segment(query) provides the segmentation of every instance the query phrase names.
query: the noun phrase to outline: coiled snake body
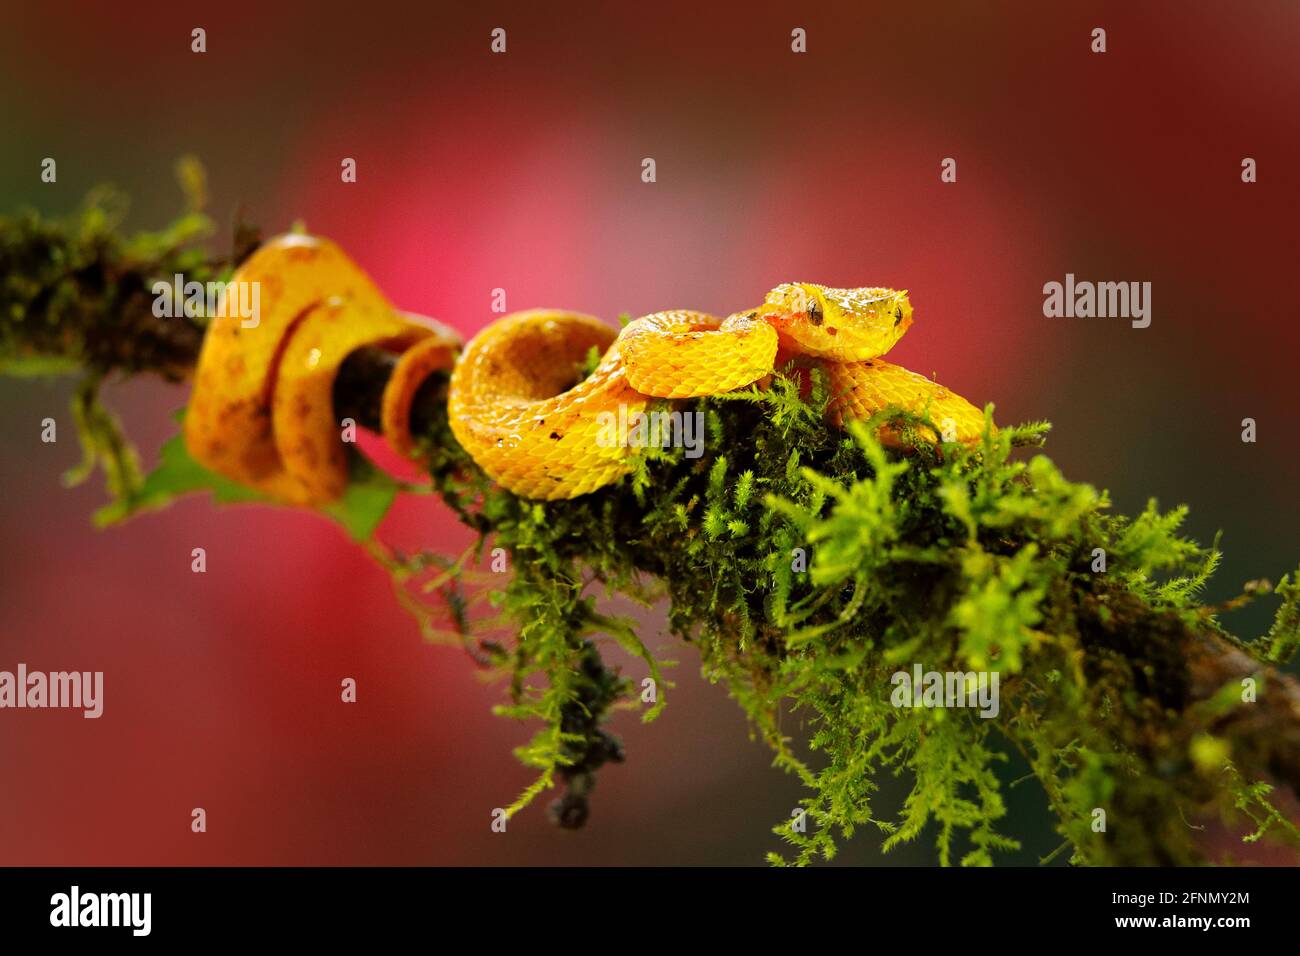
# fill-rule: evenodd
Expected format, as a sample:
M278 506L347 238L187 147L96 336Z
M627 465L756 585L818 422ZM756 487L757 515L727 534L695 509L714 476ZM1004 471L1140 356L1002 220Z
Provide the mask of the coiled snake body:
M329 240L288 235L268 242L244 262L230 281L261 283L262 312L254 326L219 309L207 332L185 421L186 444L196 460L213 470L291 504L319 505L340 497L347 483L347 456L332 406L333 379L346 355L363 346L383 347L400 355L383 394L382 423L386 439L401 454L418 453L408 427L411 400L422 381L433 372L451 370L448 410L454 436L489 476L514 493L533 499L566 499L594 491L626 475L636 449L602 439L606 414L633 416L657 399L683 399L717 394L757 383L793 357L825 370L831 390L830 414L837 424L894 406L922 414L944 432L930 438L971 443L983 433L984 416L977 408L931 380L880 359L910 327L913 313L906 293L882 289L834 289L799 282L777 286L759 306L720 319L697 311L665 311L639 318L618 333L591 316L545 308L507 315L484 329L461 351L459 336L439 322L395 311L367 276ZM576 370L594 347L601 357L594 371L575 384ZM885 426L879 434L886 443L900 444L902 436Z

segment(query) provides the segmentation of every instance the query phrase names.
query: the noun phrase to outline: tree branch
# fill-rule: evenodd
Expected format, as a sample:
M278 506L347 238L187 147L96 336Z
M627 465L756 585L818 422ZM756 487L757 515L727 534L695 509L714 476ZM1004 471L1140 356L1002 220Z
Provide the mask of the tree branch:
M1196 766L1197 740L1205 736L1226 745L1236 772L1246 779L1272 778L1300 797L1300 683L1257 659L1248 649L1224 636L1209 618L1198 626L1176 612L1155 609L1121 588L1100 581L1094 593L1074 608L1084 655L1081 667L1109 694L1120 686L1118 698L1083 701L1097 733L1119 738L1140 763L1132 771L1161 782L1161 793L1181 793L1194 803L1210 804L1225 791L1217 766ZM155 373L172 380L184 378L197 358L204 328L201 319L154 317L148 292L152 278L182 272L200 279L225 275L252 246L244 234L240 250L222 260L189 251L187 244L207 229L203 222L124 245L111 224L73 238L30 215L0 225L0 370L79 368L95 375ZM381 349L360 349L343 363L334 386L335 415L378 430L380 398L396 357ZM1178 831L1174 806L1159 806L1153 793L1134 786L1116 801L1152 823L1147 844L1113 848L1108 862L1192 862L1194 839ZM1002 727L1032 761L1049 759L1042 741L1069 748L1068 721L1043 708L1042 690L1014 685L1014 677L1006 691L1018 713ZM445 377L433 376L420 391L413 406L412 432L428 436L446 436ZM1258 700L1249 706L1223 706L1224 689L1250 678L1259 681ZM649 554L647 568L660 559Z

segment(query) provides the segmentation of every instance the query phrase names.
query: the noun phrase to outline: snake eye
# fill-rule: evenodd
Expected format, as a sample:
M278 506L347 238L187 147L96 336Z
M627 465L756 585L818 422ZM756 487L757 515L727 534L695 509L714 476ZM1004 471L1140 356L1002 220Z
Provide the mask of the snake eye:
M810 304L807 310L809 321L815 326L820 326L823 321L823 314L821 305L819 301L814 298Z
M894 324L896 328L901 322L903 318L903 313L900 305L895 308L895 320Z

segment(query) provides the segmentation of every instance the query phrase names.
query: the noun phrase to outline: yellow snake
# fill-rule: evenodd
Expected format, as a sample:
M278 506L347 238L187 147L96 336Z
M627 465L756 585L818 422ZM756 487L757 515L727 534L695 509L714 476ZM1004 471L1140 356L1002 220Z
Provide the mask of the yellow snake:
M507 315L482 330L461 352L459 336L437 322L397 311L353 262L329 240L295 235L270 240L239 266L230 282L260 282L261 313L255 325L219 307L207 330L184 427L191 456L210 469L290 504L317 505L338 499L349 478L344 430L334 416L331 387L346 355L366 345L389 349L400 357L385 388L381 418L385 439L403 456L418 454L408 426L412 396L430 373L451 370L448 409L453 434L478 465L499 484L522 497L547 500L572 498L614 483L629 471L636 449L603 436L610 417L634 418L656 399L682 399L718 394L759 382L792 357L825 370L831 389L830 415L837 425L895 406L923 414L944 432L927 438L972 443L983 433L984 415L970 403L927 378L880 359L913 324L907 293L883 289L834 289L806 283L786 283L769 292L760 305L722 318L683 309L639 317L618 333L592 316L543 308ZM578 370L594 348L601 357L594 371L579 382ZM881 440L898 446L902 436L884 426Z

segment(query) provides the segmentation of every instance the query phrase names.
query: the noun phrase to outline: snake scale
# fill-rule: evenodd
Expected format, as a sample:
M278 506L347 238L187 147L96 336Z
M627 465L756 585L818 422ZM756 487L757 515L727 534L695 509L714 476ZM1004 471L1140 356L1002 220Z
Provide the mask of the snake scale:
M430 374L450 371L448 408L452 433L479 466L499 484L526 499L570 499L616 482L629 471L634 448L600 439L606 413L636 415L657 400L709 396L760 383L789 361L824 370L830 387L829 415L838 426L894 406L922 414L943 432L928 438L971 443L983 434L984 413L930 379L880 359L913 324L907 293L877 288L836 289L805 283L780 284L757 306L722 318L682 309L639 317L618 332L593 317L563 310L538 309L504 315L463 346L456 332L433 320L397 311L364 272L331 241L293 234L269 240L239 266L230 283L260 283L262 308L254 324L219 307L207 330L184 423L187 448L201 465L286 503L316 506L342 496L349 477L346 445L332 406L332 386L342 361L359 347L379 347L399 356L383 395L381 418L384 437L400 455L419 456L408 423L413 395ZM578 370L594 349L600 358L591 374L581 377ZM903 436L882 425L881 440L899 446Z

